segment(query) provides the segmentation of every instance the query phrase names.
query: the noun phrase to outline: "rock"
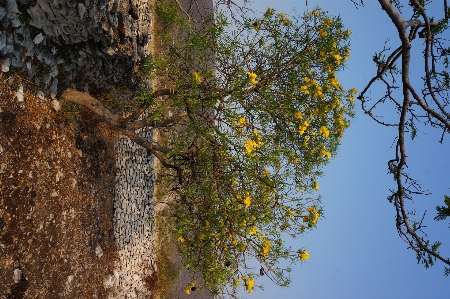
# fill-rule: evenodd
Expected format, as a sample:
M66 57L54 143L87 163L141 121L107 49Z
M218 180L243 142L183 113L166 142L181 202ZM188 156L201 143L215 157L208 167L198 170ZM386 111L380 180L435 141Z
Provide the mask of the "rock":
M53 109L57 112L61 109L59 101L55 100L54 101L53 99L52 104Z
M7 168L7 164L6 163L2 163L0 167L0 174L5 173L5 171Z
M41 43L44 39L45 38L42 33L38 33L40 34L36 35L34 39L33 38L33 42L37 45Z
M97 247L95 249L95 253L98 258L100 258L103 254L103 249L99 246L101 245L97 245Z
M10 60L11 59L7 58L1 61L1 68L2 72L8 72L9 70L10 64Z
M13 278L15 284L16 282L16 284L20 282L22 278L22 272L19 268L15 268L17 269L14 269Z

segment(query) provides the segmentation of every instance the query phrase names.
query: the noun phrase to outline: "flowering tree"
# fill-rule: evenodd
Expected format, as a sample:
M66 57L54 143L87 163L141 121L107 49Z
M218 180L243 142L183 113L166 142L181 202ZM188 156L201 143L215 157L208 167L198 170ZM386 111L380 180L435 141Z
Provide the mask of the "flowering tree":
M318 178L321 174L321 169L337 152L339 143L352 115L354 89L345 90L336 77L349 55L349 31L344 29L340 19L328 16L318 8L306 15L288 16L269 8L261 17L233 17L233 26L230 30L227 18L217 11L213 20L205 18L194 26L178 16L176 7L169 4L158 4L157 9L161 26L158 36L161 45L157 55L144 66L146 74L158 82L154 91L142 93L137 99L142 104L128 118L122 118L114 114L93 98L69 89L62 95L66 100L89 107L113 126L155 155L164 167L159 176L171 186L173 226L180 252L190 269L202 273L207 287L215 294L224 293L234 297L240 284L252 293L257 276L267 275L277 284L285 286L289 284L288 266L280 261L294 262L308 260L309 254L304 247L293 249L284 245L283 238L287 236L295 237L315 227L322 214L319 197L310 195L319 189ZM150 127L165 132L159 143L143 141L133 131L145 127ZM261 269L256 272L246 264L249 259L260 261ZM147 117L137 120L145 110ZM192 285L186 287L187 294Z
M395 127L398 133L395 149L395 157L388 162L389 172L395 177L396 187L388 198L396 210L396 226L400 235L416 253L418 263L423 263L426 268L434 265L435 261L439 260L445 264L445 275L450 274L450 259L444 257L439 253L440 241L431 242L424 231L425 226L424 222L426 210L421 219L413 219L411 210L408 211L406 199L426 193L421 187L418 181L412 178L405 170L407 163L407 157L405 141L409 132L412 140L416 137L419 124L429 125L442 131L441 144L445 135L450 132L450 118L448 94L450 86L450 79L448 71L450 50L448 40L445 38L450 11L445 0L443 4L444 9L439 19L435 20L426 9L432 3L422 0L412 0L408 1L412 16L408 19L404 19L401 13L404 6L400 0L379 0L381 6L397 29L400 41L400 45L393 51L385 47L382 51L374 56L374 61L377 67L376 74L358 97L365 113L381 125ZM411 66L414 61L420 61L425 72L421 74L423 86L413 84L410 78ZM389 123L382 119L379 108L391 104L398 113L398 121L394 123ZM373 103L367 95L367 91L376 82L380 82L386 89L385 95ZM450 215L450 198L445 195L444 206L436 206L437 214L434 220L443 220ZM418 42L412 43L418 38L423 41L419 59L413 59L414 51L419 46ZM357 5L364 5L363 1L351 0ZM401 94L396 93L397 89L401 90Z

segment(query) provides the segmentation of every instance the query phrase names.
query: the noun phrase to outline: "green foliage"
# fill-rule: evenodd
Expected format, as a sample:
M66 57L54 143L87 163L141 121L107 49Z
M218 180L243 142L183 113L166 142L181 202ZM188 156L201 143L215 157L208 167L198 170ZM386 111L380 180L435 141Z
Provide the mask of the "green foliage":
M180 15L178 7L176 3L158 0L155 7L155 11L158 17L159 21L163 28L168 28L173 26L186 27L188 24L187 20Z
M202 272L207 287L215 294L225 292L235 298L239 284L251 292L260 273L247 266L247 261L254 258L260 262L266 274L279 285L289 285L288 264L309 259L306 248L295 250L285 245L283 239L287 236L296 237L314 228L323 213L319 196L312 196L319 188L318 179L322 173L321 169L337 152L340 141L353 113L355 89L345 90L335 76L349 56L349 31L344 29L339 17L330 17L318 8L309 14L298 16L288 16L269 8L261 18L246 16L229 28L227 17L217 13L214 21L206 19L199 30L191 30L180 35L174 42L163 44L160 57L151 62L150 75L177 91L169 99L152 103L151 113L163 116L187 113L162 143L171 150L166 160L180 168L177 173L167 170L161 174L171 185L175 199L172 207L175 233L179 250L191 270ZM166 8L162 13L169 15Z
M448 217L450 216L450 197L446 195L444 195L444 200L445 206L436 206L437 216L433 219L439 221L441 220L445 220Z

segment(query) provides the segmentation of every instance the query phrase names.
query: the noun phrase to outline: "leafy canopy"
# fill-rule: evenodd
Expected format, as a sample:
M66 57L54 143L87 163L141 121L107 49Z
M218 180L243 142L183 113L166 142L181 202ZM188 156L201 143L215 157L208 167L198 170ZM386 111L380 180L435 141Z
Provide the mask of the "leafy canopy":
M291 17L269 8L260 18L244 16L230 25L225 14L217 13L215 18L205 19L195 25L169 21L177 18L164 18L159 35L161 50L147 66L151 76L175 91L164 101L147 101L154 116L182 115L179 121L161 142L171 151L164 158L178 169L164 169L161 175L170 181L173 192L173 226L179 249L189 268L202 273L207 287L216 294L225 292L234 297L240 284L252 293L257 276L266 274L279 285L289 285L288 270L281 261L303 261L310 258L306 248L292 249L284 244L283 239L286 235L295 237L315 227L322 214L319 198L310 195L319 189L318 178L321 174L321 169L337 152L339 143L352 115L354 90L345 90L335 76L349 56L349 43L350 31L344 29L339 17L331 17L318 8L308 14ZM254 258L260 262L263 269L256 271L247 266L247 261ZM170 11L160 3L159 11Z

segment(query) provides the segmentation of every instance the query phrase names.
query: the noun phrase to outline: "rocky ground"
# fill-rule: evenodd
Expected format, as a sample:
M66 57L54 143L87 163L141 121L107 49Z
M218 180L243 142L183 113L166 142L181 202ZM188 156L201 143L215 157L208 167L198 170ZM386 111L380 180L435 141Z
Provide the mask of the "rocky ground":
M17 92L3 85L0 91L0 284L0 298L104 298L107 294L102 286L104 278L112 272L112 262L115 258L114 241L112 232L113 214L113 190L115 175L114 153L112 144L114 137L103 125L86 117L77 122L69 120L77 113L56 113L58 104L49 100L43 100L32 94L25 93L26 104L17 101Z

